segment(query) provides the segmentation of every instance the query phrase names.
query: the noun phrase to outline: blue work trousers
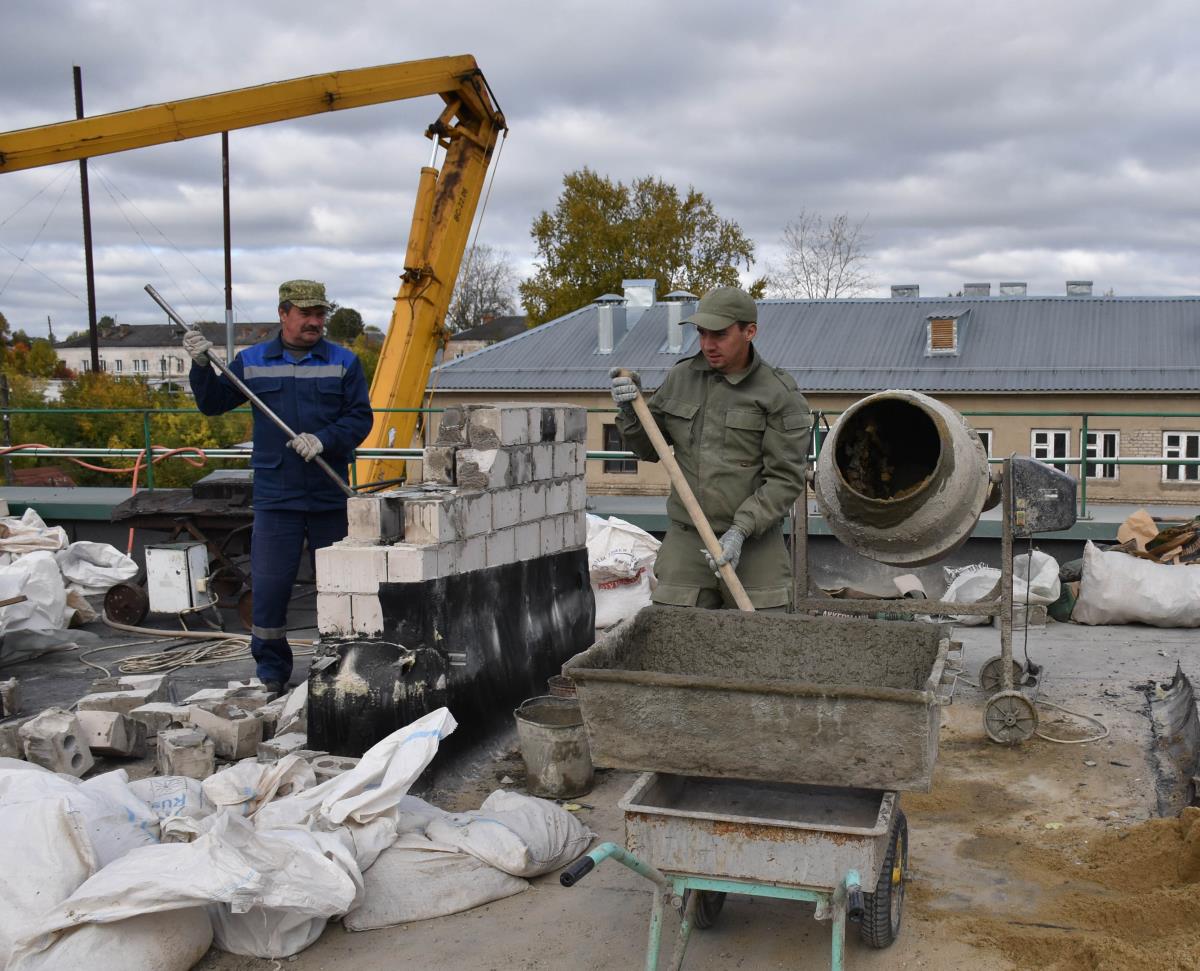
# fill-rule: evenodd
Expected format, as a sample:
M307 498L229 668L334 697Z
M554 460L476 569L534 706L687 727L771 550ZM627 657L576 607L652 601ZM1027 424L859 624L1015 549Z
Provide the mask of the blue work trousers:
M251 568L253 597L251 650L257 665L257 676L263 682L277 681L286 684L293 670L293 655L287 639L287 612L306 539L310 554L347 536L347 516L344 504L341 509L315 512L263 509L254 512L251 546Z

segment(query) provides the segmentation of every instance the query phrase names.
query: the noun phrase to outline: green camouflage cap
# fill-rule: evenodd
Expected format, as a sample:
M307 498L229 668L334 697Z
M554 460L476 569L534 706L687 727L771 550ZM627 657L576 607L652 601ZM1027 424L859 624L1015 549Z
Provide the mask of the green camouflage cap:
M331 304L326 300L325 284L311 280L297 279L282 283L279 288L279 303L289 302L299 308L321 307L327 310L331 309Z
M720 287L709 291L700 299L696 314L683 322L711 331L721 331L738 322L757 322L757 304L745 291L735 287Z

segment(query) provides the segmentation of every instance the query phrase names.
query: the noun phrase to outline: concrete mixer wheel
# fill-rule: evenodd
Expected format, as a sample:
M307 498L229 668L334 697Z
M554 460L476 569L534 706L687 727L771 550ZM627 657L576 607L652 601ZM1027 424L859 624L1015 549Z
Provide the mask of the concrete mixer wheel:
M1015 744L1032 738L1039 722L1035 704L1020 691L1002 691L989 698L986 704L984 716L984 725L986 733L993 741L1003 744Z
M988 696L1003 690L1003 681L1004 659L1002 655L997 655L984 663L980 668L979 679L980 687ZM1020 683L1024 675L1024 667L1014 659L1009 658L1013 673L1012 682L1014 687Z

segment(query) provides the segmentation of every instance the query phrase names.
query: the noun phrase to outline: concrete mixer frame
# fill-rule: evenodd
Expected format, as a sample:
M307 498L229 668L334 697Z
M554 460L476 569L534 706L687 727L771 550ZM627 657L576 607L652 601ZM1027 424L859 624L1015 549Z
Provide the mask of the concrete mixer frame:
M808 507L807 491L794 503L792 517L793 611L870 615L882 613L906 617L971 615L1000 618L1001 654L985 663L981 669L980 685L990 693L985 705L984 726L989 737L998 743L1014 744L1028 740L1036 732L1038 719L1035 701L1041 667L1014 665L1012 654L1013 563L1014 517L1013 457L1009 456L990 477L1001 489L1001 563L1000 596L996 599L969 604L932 600L889 599L861 600L808 595L809 578ZM1026 691L1018 690L1017 676ZM811 469L808 474L810 485L814 476ZM954 694L952 684L946 700Z

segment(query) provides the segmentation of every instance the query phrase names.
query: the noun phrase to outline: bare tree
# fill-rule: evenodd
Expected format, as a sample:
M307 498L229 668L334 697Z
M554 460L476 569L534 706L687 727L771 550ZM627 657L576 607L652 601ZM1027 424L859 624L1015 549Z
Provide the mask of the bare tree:
M517 273L507 253L486 244L479 244L465 255L446 321L447 328L453 333L472 328L484 322L483 318L511 314L515 311L515 294L517 286Z
M770 282L768 292L773 296L814 299L858 296L870 289L873 282L866 269L869 258L866 251L871 237L864 232L865 218L855 224L845 212L826 220L821 213L802 210L796 219L786 225L783 234L784 252L782 265L768 265L767 271Z

